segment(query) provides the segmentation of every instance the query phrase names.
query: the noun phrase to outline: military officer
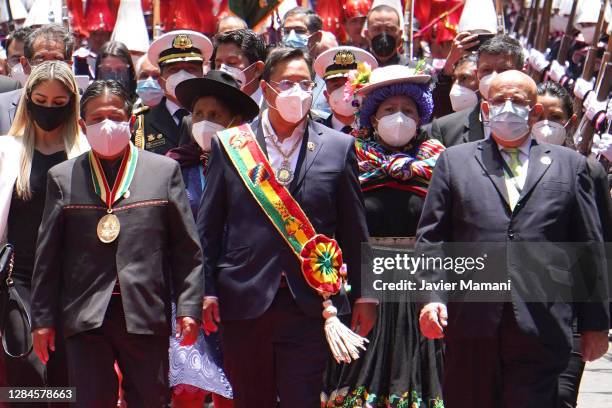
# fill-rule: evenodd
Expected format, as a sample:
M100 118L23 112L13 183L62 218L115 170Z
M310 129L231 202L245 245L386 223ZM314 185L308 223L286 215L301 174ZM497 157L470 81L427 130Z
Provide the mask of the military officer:
M332 114L325 118L319 118L317 121L330 128L347 133L351 133L354 129L358 129L358 125L355 115L357 107L353 105L353 100L344 100L344 88L350 71L358 69L358 63L367 63L372 70L378 67L377 61L373 55L362 49L350 46L341 46L332 48L320 54L314 62L314 69L317 75L325 80L325 86L324 95L331 109Z
M142 109L138 119L134 138L134 142L137 147L160 154L164 154L169 150L178 146L180 138L182 119L189 114L180 104L175 95L176 86L181 82L187 79L204 76L204 66L207 66L213 50L212 42L204 35L193 31L185 30L178 30L164 34L152 43L147 53L148 59L160 68L160 75L159 82L164 91L164 97L159 104L149 109Z

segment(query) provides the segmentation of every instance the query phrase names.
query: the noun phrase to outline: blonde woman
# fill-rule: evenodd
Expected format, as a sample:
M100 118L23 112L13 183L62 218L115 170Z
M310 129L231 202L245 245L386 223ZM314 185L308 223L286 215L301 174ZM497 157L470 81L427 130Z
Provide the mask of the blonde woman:
M47 170L65 160L79 155L89 149L86 139L80 135L78 123L79 115L79 98L78 89L70 66L63 62L49 61L36 66L32 71L24 88L9 135L0 136L0 243L10 242L15 248L15 263L13 277L17 288L28 309L30 305L30 290L38 228L41 221L45 201ZM67 385L67 370L61 344L56 344L56 351L45 368L32 352L24 359L12 358L5 354L8 381L9 386L58 386ZM16 326L6 328L6 339L16 350L25 351L31 343L28 327Z

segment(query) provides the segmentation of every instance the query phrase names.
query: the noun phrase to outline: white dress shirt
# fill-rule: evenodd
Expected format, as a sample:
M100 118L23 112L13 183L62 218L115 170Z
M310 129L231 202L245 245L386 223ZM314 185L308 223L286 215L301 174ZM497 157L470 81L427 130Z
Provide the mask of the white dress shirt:
M307 122L307 120L305 120L296 127L290 137L287 138L280 142L269 120L268 112L267 108L262 114L262 128L265 139L269 162L276 173L285 159L281 153L277 149L276 144L278 144L284 153L287 155L296 144L298 144L288 158L289 164L289 168L295 173L301 144L304 134Z
M515 174L513 180L508 177L504 177L508 195L510 199L510 203L516 203L524 186L527 174L529 162L529 156L532 138L529 136L524 143L518 146L519 152L520 169L519 174ZM499 151L504 161L509 165L511 161L511 157L504 149L504 147L498 144ZM504 173L506 172L504 168Z
M342 122L336 118L336 116L332 114L331 124L333 129L338 131L342 131L342 130L346 125ZM358 128L355 120L354 122L349 125L354 129Z
M179 121L175 114L181 107L177 104L167 98L166 97L165 103L168 111L177 125L180 125Z

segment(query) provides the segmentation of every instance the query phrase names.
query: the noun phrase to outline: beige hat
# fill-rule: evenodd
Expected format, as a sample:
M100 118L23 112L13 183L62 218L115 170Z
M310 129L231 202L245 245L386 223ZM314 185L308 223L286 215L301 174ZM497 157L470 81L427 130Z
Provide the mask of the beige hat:
M126 45L129 51L133 51L145 53L149 47L149 37L140 0L121 0L114 29L110 40L121 42Z
M325 51L318 56L314 63L314 69L319 78L328 79L339 77L347 77L349 72L357 68L357 64L361 62L365 62L369 64L372 69L378 68L378 64L374 56L368 52L360 48L348 46L335 47Z
M176 62L183 62L194 61L205 62L209 61L213 51L213 46L211 40L201 33L189 30L177 30L166 33L152 42L147 52L148 58L152 63L160 66Z
M432 77L429 75L416 73L414 69L403 65L388 65L390 66L380 67L375 69L371 72L368 84L357 91L357 95L365 95L373 91L382 87L398 83L416 83L423 84L429 82Z
M497 33L497 16L493 0L466 0L457 28L457 32L470 31L486 31L493 34Z

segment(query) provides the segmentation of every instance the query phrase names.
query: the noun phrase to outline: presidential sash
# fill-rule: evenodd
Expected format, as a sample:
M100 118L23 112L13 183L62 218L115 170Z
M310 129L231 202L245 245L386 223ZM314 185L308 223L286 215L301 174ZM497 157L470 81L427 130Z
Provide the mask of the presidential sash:
M279 183L269 162L260 147L249 125L244 125L217 132L217 136L246 187L280 235L295 255L301 266L302 273L308 285L325 299L323 303L324 331L332 354L338 363L343 362L348 363L359 358L359 349L364 350L368 340L354 333L337 318L337 310L331 302L330 296L338 293L347 280L346 267L342 261L342 252L336 241L321 234L317 234L305 213L285 187Z
M249 125L244 125L228 129L216 134L245 185L265 214L299 261L303 275L308 285L325 298L338 293L346 280L346 272L342 260L342 252L336 241L321 234L317 234L308 218L297 202L285 187L279 183L269 162L258 143Z

